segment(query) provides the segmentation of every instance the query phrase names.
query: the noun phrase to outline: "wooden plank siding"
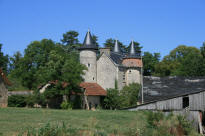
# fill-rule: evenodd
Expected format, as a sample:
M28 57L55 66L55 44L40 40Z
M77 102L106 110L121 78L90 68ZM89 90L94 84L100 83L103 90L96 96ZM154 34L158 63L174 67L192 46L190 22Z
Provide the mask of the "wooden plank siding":
M193 94L189 95L189 106L190 110L196 110L205 111L205 92L199 92L201 93Z

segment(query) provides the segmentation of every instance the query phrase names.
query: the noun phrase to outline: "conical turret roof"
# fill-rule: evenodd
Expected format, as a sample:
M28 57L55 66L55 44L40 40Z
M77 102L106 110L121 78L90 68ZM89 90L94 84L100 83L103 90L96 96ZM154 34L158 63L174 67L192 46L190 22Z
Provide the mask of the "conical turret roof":
M119 45L118 40L115 40L115 43L113 52L117 53L121 53L121 50Z
M84 45L80 47L79 50L88 49L90 49L97 50L98 48L94 42L91 35L90 31L88 29L88 33L87 31L83 44Z
M129 55L136 55L136 53L134 45L134 41L132 40L130 48Z
M137 53L135 47L134 42L132 39L131 44L128 54L123 58L139 58L140 56L140 52Z

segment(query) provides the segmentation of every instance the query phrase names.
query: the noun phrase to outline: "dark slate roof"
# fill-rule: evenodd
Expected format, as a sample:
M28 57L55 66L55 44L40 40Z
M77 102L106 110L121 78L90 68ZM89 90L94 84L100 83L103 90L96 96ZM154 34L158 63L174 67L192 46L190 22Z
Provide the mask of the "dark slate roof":
M92 49L97 50L98 48L94 42L91 35L89 29L85 37L84 41L83 46L80 47L79 50L90 49Z
M119 53L112 52L110 53L110 57L116 64L120 65L121 63L122 65L123 55Z
M155 101L168 98L176 97L199 92L205 90L205 77L147 77L145 76L143 80L144 85L143 90L144 88L144 99L145 103L152 101Z

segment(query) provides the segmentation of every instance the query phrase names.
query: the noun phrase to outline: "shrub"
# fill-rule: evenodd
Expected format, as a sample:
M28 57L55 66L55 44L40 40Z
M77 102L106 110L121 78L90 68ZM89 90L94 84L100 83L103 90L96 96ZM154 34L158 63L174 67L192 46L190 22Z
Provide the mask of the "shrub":
M66 102L68 101L63 101L61 104L61 108L64 109L72 109L73 106L72 103Z
M26 96L20 95L11 95L13 96L9 96L8 99L8 107L25 107L27 105L26 100Z

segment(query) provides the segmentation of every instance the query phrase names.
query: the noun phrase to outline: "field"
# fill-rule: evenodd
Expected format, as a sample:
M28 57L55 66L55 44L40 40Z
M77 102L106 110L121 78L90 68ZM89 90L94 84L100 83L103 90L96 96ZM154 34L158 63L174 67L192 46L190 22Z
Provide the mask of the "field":
M6 136L19 135L21 132L23 135L28 134L29 131L34 130L38 133L43 130L47 133L39 136L50 136L51 134L54 136L73 136L77 135L82 136L130 136L145 136L143 135L150 136L179 136L188 135L193 136L198 135L197 133L186 120L173 115L165 117L162 113L155 113L144 111L130 112L132 111L123 111L115 110L117 111L105 110L90 111L82 110L60 110L46 109L24 108L0 108L0 135ZM66 131L62 129L61 131L57 127L62 128L63 124L65 124ZM57 132L57 130L62 133L57 135L52 132ZM51 127L47 126L50 124Z
M131 129L129 128L137 128L139 129L145 126L144 119L145 121L145 115L141 112L118 111L107 111L103 110L97 111L75 110L62 110L40 109L18 108L1 108L0 111L0 132L4 135L12 135L16 134L21 131L24 131L30 127L39 128L43 126L47 123L56 124L60 124L64 121L67 126L72 126L73 128L84 129L84 130L89 129L95 129L97 128L99 130L106 131L106 133L114 133L115 131L119 131L119 133L125 133Z

